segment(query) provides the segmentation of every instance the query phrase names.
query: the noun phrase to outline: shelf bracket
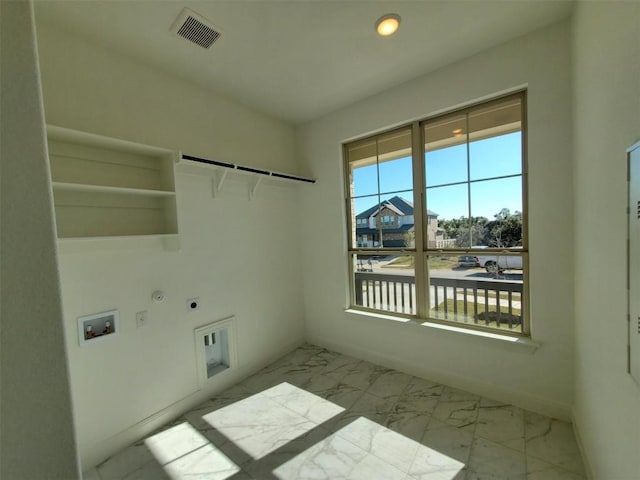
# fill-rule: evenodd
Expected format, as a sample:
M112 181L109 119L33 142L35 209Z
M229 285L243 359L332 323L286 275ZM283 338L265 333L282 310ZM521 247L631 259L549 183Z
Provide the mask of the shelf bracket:
M214 199L219 195L222 190L223 185L225 180L227 176L228 171L224 170L218 174L214 173L211 178L212 182L212 195Z
M258 188L262 180L262 178L258 176L250 187L249 194L249 200L253 200L256 194Z

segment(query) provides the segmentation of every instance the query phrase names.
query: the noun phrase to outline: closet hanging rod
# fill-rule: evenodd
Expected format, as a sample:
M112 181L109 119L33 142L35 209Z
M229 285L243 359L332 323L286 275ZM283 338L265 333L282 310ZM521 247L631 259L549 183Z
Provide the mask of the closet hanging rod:
M317 180L288 174L265 170L213 160L203 158L189 155L181 154L182 159L213 166L233 169L250 173L284 179L310 183L316 183Z

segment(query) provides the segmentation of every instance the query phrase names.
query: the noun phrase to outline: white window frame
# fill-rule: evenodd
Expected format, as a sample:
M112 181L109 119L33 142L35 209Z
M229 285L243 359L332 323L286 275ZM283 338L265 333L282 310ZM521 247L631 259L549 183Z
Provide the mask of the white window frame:
M348 253L348 269L350 290L349 309L404 317L421 322L426 321L475 330L479 330L519 337L530 337L529 288L528 267L529 251L528 244L527 185L528 181L527 168L527 99L526 90L524 90L457 109L432 117L412 122L378 134L348 142L343 145L343 156L345 188L345 202L347 215ZM511 96L519 96L521 101L521 120L522 168L521 172L522 184L522 246L514 247L480 249L468 248L429 248L428 243L426 213L428 208L426 204L426 185L424 161L425 150L424 125L440 118L457 113L461 114ZM352 196L351 173L348 154L349 145L387 135L395 131L401 131L411 128L411 153L413 169L413 198L414 212L425 212L425 215L414 215L415 247L397 249L376 247L370 248L360 248L352 240L352 222L358 212L352 212ZM475 255L480 254L518 255L522 257L523 269L523 282L521 304L521 331L513 331L430 317L429 300L429 276L427 262L430 257L440 255ZM355 265L358 255L375 255L382 251L387 255L414 255L415 274L416 314L394 312L387 310L371 308L357 304L354 280L357 269ZM388 225L381 219L380 225Z

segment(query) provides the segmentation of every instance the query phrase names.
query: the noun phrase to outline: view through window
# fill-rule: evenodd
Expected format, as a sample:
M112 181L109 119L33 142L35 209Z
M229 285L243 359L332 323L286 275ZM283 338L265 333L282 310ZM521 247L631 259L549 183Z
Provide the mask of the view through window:
M351 305L356 308L386 312L478 329L486 329L527 336L529 328L526 304L528 247L526 233L525 91L433 118L344 145L351 280Z

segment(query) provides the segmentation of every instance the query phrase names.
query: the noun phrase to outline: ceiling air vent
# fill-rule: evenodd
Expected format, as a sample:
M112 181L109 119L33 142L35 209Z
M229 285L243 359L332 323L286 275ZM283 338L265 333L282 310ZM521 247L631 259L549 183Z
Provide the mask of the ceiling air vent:
M210 47L221 35L219 31L215 29L207 19L189 9L185 8L178 17L174 23L171 30L181 37L206 49Z

